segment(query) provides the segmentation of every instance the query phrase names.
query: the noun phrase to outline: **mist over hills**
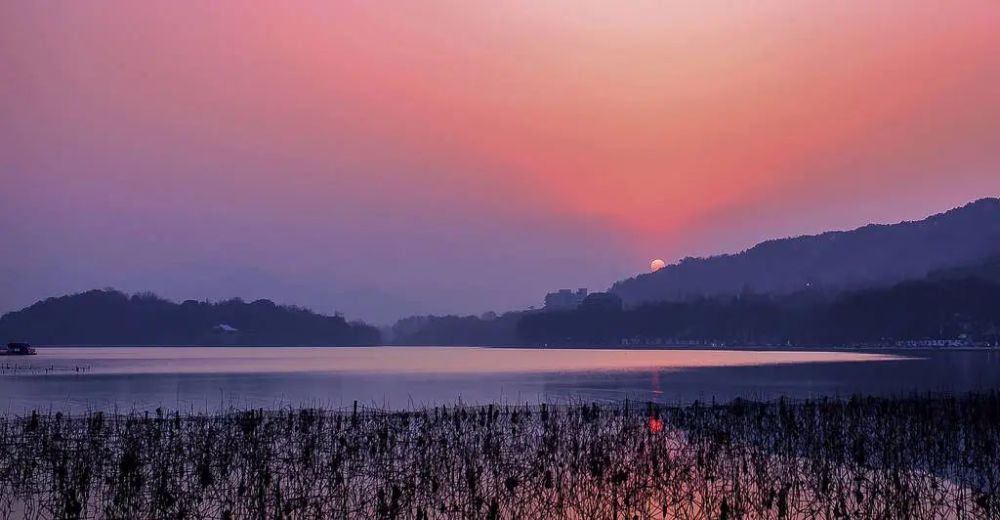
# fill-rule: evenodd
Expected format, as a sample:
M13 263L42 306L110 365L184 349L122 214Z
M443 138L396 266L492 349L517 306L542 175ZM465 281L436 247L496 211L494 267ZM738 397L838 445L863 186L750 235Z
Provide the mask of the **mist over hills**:
M615 283L611 290L622 298L627 306L646 302L683 300L687 298L735 295L747 290L776 295L792 293L807 288L843 290L888 286L909 279L921 278L934 271L973 264L1000 253L1000 198L985 198L961 207L917 221L886 225L870 225L849 231L835 231L815 235L766 241L740 253L701 258L687 258L653 273L644 274Z
M717 344L735 346L770 345L894 345L909 342L972 344L996 344L1000 325L996 302L1000 300L1000 199L989 198L919 221L888 225L871 225L850 231L768 241L739 254L685 260L660 271L619 282L611 290L620 295L627 304L625 309L566 309L511 312L491 320L470 316L425 317L400 321L388 337L399 344L472 345L624 345Z
M804 346L821 347L844 346L991 346L1000 341L1000 256L978 263L934 272L923 278L907 280L890 286L833 292L809 288L783 295L744 292L734 296L694 297L682 301L645 303L631 308L584 306L578 308L513 312L498 316L466 316L422 317L399 321L387 338L398 345L642 346L711 345L735 348L765 346Z
M383 336L372 326L265 300L208 302L189 300L178 304L150 294L129 295L113 290L99 290L48 299L0 317L0 340L49 344L102 345L371 345L385 341L410 345L629 345L704 342L734 345L775 345L892 344L902 341L950 340L994 344L1000 341L1000 317L996 303L1000 298L1000 199L989 198L923 220L890 225L870 225L854 230L764 242L739 254L685 260L654 273L621 281L611 288L626 302L625 308L527 310L479 316L416 316L400 320Z

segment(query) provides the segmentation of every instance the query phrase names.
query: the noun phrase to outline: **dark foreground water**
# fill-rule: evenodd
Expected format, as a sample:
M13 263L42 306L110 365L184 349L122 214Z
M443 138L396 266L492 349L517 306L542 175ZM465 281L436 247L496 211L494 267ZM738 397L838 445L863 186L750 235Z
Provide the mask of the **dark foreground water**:
M0 357L0 411L17 414L33 409L58 411L171 409L209 411L236 406L273 408L292 406L348 407L356 400L365 405L400 409L460 402L471 404L498 402L519 403L638 400L680 404L698 400L801 398L826 396L910 394L914 392L951 393L1000 389L1000 351L980 351L806 352L716 351L700 350L516 349L409 347L378 347L370 348L44 348L32 358Z

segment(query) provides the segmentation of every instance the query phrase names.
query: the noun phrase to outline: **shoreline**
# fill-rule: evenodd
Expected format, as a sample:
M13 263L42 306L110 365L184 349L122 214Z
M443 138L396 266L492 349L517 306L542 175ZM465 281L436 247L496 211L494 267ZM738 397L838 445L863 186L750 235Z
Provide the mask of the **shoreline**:
M543 345L545 346L512 344L496 345L422 345L400 344L362 345L240 345L221 345L203 344L181 345L123 344L40 344L33 347L42 349L53 348L69 348L73 349L100 348L128 349L149 348L204 349L294 349L307 348L318 349L389 348L473 348L496 349L551 350L597 350L646 351L650 350L679 351L722 351L745 352L808 352L863 351L971 351L1000 352L1000 346L821 346L777 345L741 346L723 345Z

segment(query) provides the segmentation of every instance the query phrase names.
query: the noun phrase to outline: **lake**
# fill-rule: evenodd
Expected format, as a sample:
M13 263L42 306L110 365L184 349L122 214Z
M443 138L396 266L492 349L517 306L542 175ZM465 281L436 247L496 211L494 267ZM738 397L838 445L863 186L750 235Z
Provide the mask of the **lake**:
M445 347L276 348L228 347L141 347L71 348L40 348L37 357L0 357L0 409L17 415L33 409L74 412L150 410L159 407L189 411L212 411L228 407L276 407L298 406L349 407L355 400L364 405L399 409L460 402L471 404L498 402L521 403L635 400L682 404L697 400L800 398L828 396L909 394L915 392L951 393L1000 389L1000 351L931 350L851 351L816 352L812 351L556 349Z

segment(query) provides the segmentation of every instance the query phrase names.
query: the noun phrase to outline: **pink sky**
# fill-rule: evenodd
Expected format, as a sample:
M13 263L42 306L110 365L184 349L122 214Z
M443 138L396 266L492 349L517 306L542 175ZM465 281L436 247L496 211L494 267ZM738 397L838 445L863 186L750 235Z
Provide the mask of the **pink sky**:
M0 4L0 199L0 313L53 294L106 286L158 292L173 298L264 297L383 321L403 313L502 310L538 304L547 289L581 286L599 289L645 268L650 260L740 250L762 239L916 218L1000 192L1000 4L994 1L944 2L483 2L46 2L14 0Z

